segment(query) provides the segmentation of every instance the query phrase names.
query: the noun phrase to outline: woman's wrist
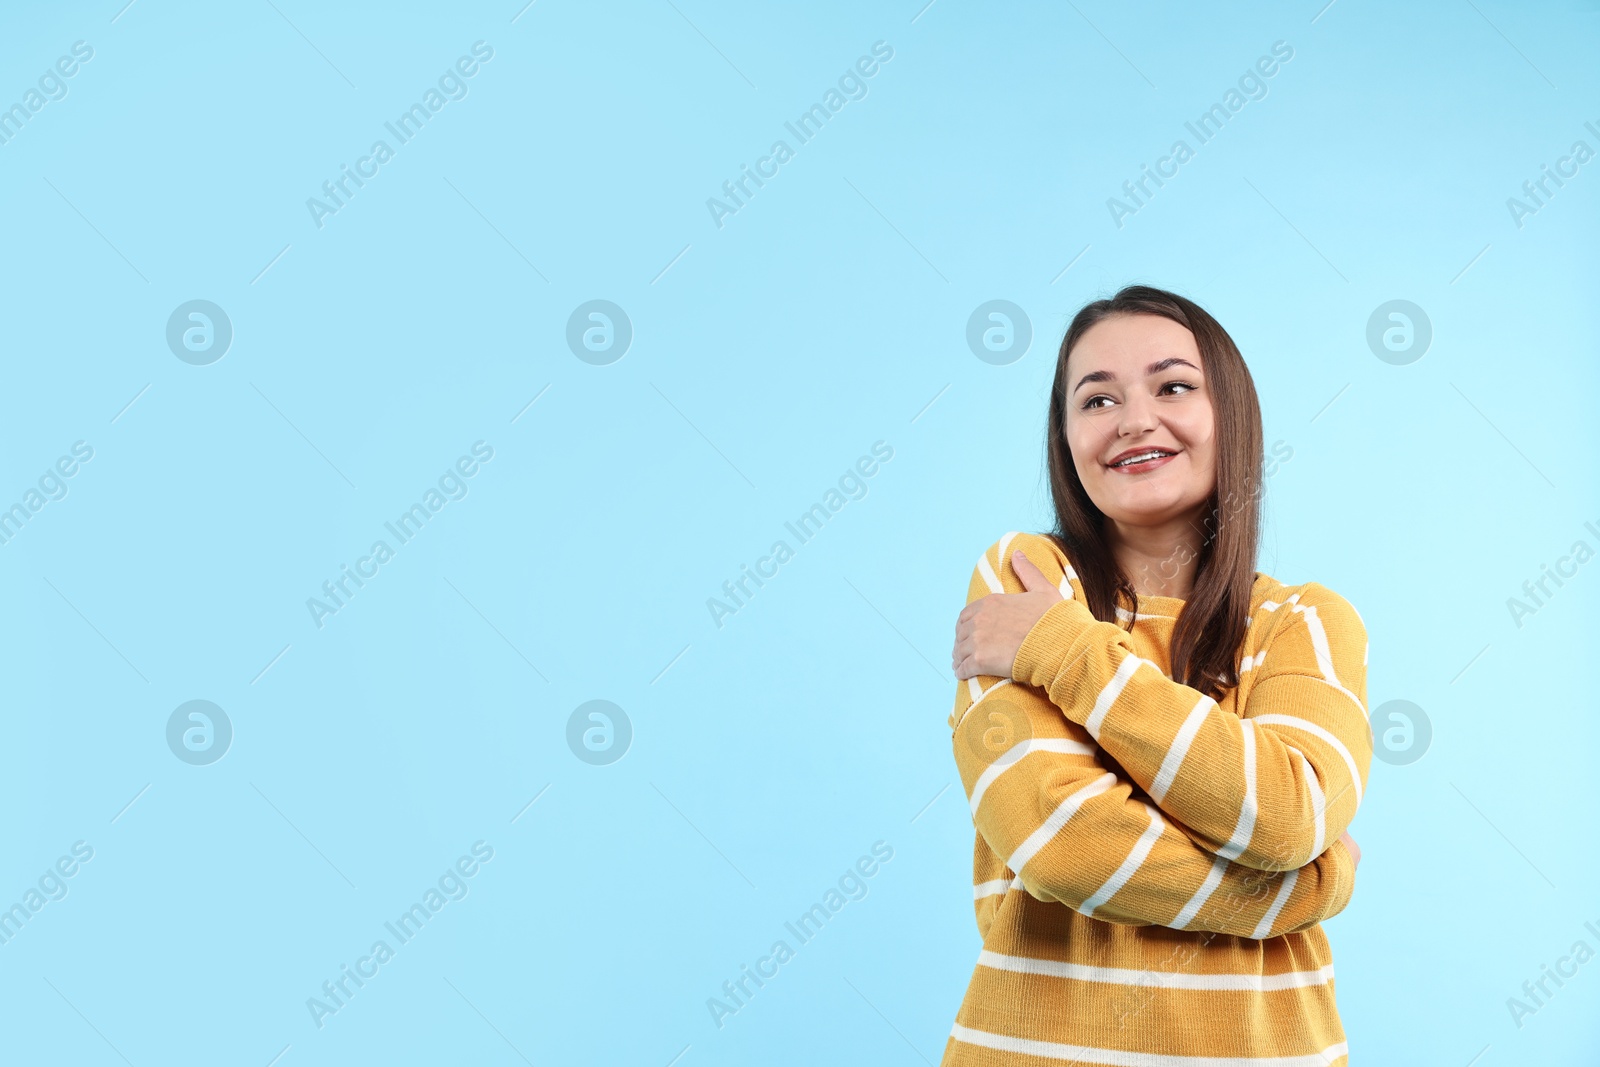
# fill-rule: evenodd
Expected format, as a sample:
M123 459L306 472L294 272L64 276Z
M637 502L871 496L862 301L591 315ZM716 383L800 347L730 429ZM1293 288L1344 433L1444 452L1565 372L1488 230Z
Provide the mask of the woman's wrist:
M1011 677L1018 682L1046 688L1055 678L1067 656L1069 647L1078 639L1086 625L1096 621L1081 602L1075 598L1062 600L1052 605L1037 621L1028 632L1013 658Z

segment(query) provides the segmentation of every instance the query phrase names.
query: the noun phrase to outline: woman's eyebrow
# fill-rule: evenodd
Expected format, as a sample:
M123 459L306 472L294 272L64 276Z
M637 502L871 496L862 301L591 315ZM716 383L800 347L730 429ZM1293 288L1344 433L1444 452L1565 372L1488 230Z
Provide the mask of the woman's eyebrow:
M1161 359L1147 366L1145 372L1146 376L1158 374L1162 371L1176 365L1188 366L1197 371L1199 370L1193 363L1181 357L1173 357ZM1117 380L1115 374L1108 370L1098 370L1085 375L1073 388L1074 393L1085 384L1090 382L1113 381Z

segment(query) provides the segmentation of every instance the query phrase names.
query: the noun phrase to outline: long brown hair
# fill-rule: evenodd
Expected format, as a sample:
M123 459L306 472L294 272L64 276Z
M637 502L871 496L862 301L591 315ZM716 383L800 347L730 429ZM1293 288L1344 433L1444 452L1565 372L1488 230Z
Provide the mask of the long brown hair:
M1070 352L1088 329L1109 316L1123 314L1162 315L1188 329L1195 338L1214 411L1217 452L1215 489L1208 501L1195 584L1180 613L1170 642L1171 677L1219 701L1223 690L1238 685L1238 654L1246 629L1260 535L1259 497L1263 480L1263 430L1258 399L1251 376L1233 339L1207 311L1182 296L1150 286L1130 285L1110 297L1089 302L1075 315L1061 343L1051 396L1047 432L1048 466L1057 527L1049 533L1074 563L1091 613L1099 620L1116 622L1116 608L1123 603L1136 614L1139 596L1118 565L1104 536L1104 515L1090 499L1076 472L1065 433L1069 386L1067 364Z

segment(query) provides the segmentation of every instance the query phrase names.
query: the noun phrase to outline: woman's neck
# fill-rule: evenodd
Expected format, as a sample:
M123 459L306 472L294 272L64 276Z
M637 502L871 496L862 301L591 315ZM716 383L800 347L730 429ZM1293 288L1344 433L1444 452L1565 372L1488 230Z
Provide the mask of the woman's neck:
M1105 536L1113 557L1123 573L1127 575L1139 595L1187 599L1192 591L1199 568L1199 559L1202 537L1187 516L1154 526L1132 526L1106 519Z

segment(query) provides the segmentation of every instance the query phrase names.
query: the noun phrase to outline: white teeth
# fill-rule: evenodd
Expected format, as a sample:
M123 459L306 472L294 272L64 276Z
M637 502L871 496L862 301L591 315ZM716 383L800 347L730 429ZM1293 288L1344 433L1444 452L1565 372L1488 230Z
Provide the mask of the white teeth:
M1137 454L1126 459L1113 464L1113 466L1120 467L1127 466L1161 456L1172 455L1173 453L1162 450L1151 450L1146 452Z

